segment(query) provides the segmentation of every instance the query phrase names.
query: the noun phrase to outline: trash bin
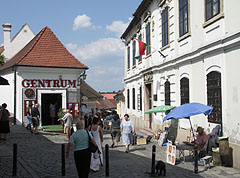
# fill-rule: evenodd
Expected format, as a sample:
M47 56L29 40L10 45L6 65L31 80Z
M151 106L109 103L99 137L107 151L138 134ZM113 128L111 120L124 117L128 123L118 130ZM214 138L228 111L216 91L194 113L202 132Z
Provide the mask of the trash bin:
M219 137L219 152L221 160L221 165L224 166L228 167L229 165L230 155L230 151L228 137Z
M229 155L229 144L228 137L219 137L219 152L221 156Z
M213 159L213 163L215 166L219 166L221 163L221 161L219 151L219 147L215 148L212 148Z

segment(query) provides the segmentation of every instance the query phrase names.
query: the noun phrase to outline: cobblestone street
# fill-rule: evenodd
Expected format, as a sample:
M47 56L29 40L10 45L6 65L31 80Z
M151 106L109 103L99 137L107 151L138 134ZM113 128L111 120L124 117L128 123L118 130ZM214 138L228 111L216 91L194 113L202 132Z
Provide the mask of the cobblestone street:
M17 177L31 177L35 178L40 177L61 177L61 144L66 144L64 134L58 133L41 132L36 135L32 134L23 127L21 126L11 126L11 132L7 141L0 141L0 177L7 178L12 176L12 157L13 143L17 143L17 153L18 157L17 168ZM128 154L124 152L124 146L119 146L115 148L110 148L109 157L110 155L110 168L109 177L127 177L131 178L136 177L150 177L151 163L152 145L156 144L156 160L161 160L165 161L165 157L166 147L162 147L153 142L147 145L131 146ZM217 166L205 171L203 166L199 166L199 174L194 174L193 168L194 168L191 162L182 162L176 166L167 165L167 173L166 177L236 177L240 177L240 170ZM74 162L72 148L69 159L66 160L66 177L71 178L77 178L77 173ZM105 164L98 173L90 173L90 178L95 177L105 177ZM105 132L104 137L104 144L108 144L111 145L111 138L109 133Z

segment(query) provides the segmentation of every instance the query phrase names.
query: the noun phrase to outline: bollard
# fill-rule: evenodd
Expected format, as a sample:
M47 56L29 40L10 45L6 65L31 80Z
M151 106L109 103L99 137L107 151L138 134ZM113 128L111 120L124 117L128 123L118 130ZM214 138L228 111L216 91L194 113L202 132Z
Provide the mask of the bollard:
M155 161L156 151L156 147L154 144L152 147L152 161L151 170L151 174L154 174L155 172Z
M15 176L17 175L17 145L15 142L13 145L13 166L12 175Z
M197 146L196 143L194 147L195 158L194 171L196 175L198 172L198 153Z
M61 151L62 149L62 176L65 176L65 143L64 145L63 143L61 149L62 147Z
M105 146L105 155L106 159L105 157L106 163L105 169L106 173L106 177L109 177L109 146L107 143Z

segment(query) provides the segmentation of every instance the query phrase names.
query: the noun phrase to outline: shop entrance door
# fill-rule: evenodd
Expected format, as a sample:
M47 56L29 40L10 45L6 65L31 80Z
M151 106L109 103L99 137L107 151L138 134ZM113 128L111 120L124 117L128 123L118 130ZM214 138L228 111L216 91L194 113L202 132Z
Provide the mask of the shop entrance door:
M56 120L58 119L57 113L60 107L61 109L62 107L62 94L57 94L53 93L55 94L42 94L41 99L41 106L42 112L41 110L42 117L41 115L42 121L42 125L55 125L60 123Z

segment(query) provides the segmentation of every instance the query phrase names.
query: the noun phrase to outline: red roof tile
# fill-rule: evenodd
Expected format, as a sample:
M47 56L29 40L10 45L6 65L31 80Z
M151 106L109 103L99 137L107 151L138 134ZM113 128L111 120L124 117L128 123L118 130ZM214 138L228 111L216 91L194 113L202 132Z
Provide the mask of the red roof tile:
M0 70L11 67L15 65L20 66L28 66L49 67L72 68L79 68L88 69L88 67L82 63L71 54L63 45L54 34L49 27L46 26L46 27L41 30L27 45L4 65L0 67Z
M97 109L116 109L117 108L117 104L115 104L109 100L107 99L103 100L98 100L96 101L96 105Z
M114 96L117 94L111 94L113 93L107 94L109 93L105 94L100 94L103 96L107 98L108 99L114 99Z

